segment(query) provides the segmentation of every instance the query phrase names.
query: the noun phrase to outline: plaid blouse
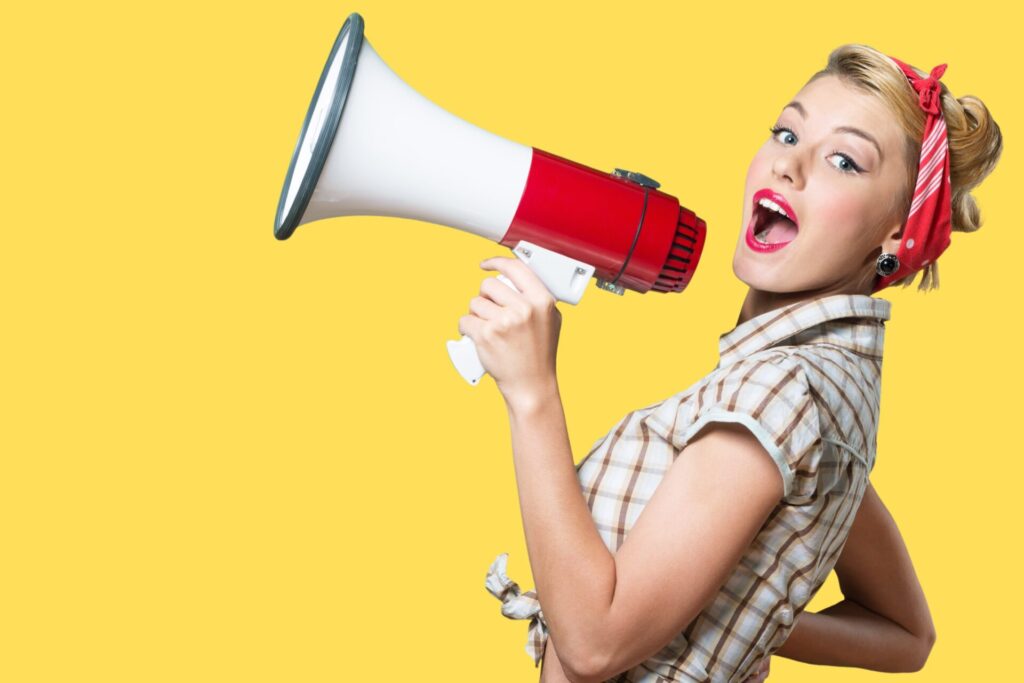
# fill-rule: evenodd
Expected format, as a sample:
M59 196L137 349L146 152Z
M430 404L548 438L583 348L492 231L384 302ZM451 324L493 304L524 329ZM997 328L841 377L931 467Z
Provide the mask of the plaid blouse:
M679 634L647 660L609 680L615 683L658 683L670 681L726 683L743 681L786 640L798 615L828 577L844 545L875 461L884 326L892 304L866 295L839 294L791 304L751 318L719 337L719 362L709 374L685 390L659 402L627 413L576 466L581 487L598 531L611 552L616 552L676 457L694 434L709 422L735 422L745 425L760 441L782 474L784 495L712 602ZM547 636L547 626L535 591L522 592L506 574L507 552L491 563L485 588L502 602L503 616L530 620L526 650L539 666Z

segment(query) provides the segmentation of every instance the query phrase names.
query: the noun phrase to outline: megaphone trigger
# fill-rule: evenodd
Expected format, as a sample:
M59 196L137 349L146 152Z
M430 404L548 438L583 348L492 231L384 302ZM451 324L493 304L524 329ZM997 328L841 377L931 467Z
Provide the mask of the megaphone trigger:
M496 278L517 292L521 292L520 291L511 280L502 274L497 274Z

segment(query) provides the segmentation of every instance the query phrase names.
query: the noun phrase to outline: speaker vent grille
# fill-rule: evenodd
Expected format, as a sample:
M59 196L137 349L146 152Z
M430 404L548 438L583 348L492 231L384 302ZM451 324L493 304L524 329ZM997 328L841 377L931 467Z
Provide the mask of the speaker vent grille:
M665 261L652 289L661 292L680 292L688 285L698 264L703 247L706 231L705 222L687 209L680 207L679 219L676 230Z

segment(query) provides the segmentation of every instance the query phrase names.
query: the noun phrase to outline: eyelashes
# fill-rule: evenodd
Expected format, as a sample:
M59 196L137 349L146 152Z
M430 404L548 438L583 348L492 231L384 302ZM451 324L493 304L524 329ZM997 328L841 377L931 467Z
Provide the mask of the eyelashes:
M847 174L858 174L864 170L848 155L837 150L834 150L828 154L828 157L839 155L850 166L847 168L841 168L838 166L833 165L839 172ZM774 126L769 129L775 139L779 133L784 132L788 133L795 138L795 133L789 128L781 126Z
M778 133L784 131L789 133L795 135L791 129L785 127L779 126L774 126L770 128L770 131L773 135L773 137L777 137Z

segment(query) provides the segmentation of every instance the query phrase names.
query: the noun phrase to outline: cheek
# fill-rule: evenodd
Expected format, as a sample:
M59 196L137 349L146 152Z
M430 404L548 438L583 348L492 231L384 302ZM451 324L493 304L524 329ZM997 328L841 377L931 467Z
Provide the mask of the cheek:
M837 228L848 229L859 224L863 218L864 205L856 199L848 196L837 196L822 208L826 224L836 226Z
M815 224L821 237L842 244L848 245L852 248L858 248L870 241L874 216L873 212L878 210L869 197L844 191L846 192L821 192L817 194L821 201L816 202Z
M748 169L746 180L748 187L753 183L765 183L769 181L770 173L770 163L762 149L753 159ZM750 188L755 190L760 188L760 184L757 188Z
M755 156L749 165L745 180L745 189L743 210L744 228L752 212L751 201L754 193L758 190L772 185L770 162L761 149Z

